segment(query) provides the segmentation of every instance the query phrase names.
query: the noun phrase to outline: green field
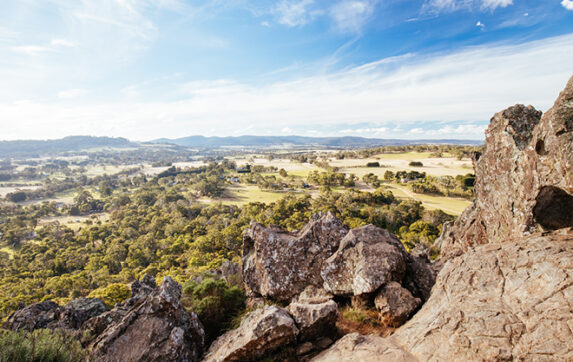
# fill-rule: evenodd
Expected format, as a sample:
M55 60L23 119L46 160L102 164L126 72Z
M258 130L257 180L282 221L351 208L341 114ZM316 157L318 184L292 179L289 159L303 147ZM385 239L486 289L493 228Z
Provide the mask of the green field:
M402 171L414 171L424 172L431 176L449 176L464 175L468 173L473 173L473 166L470 160L466 159L460 160L452 157L432 158L430 153L404 152L406 153L381 154L374 157L363 159L345 159L341 160L333 159L329 161L330 165L340 168L340 172L349 174L352 173L359 177L371 172L381 178L388 169L393 172ZM418 161L423 163L424 167L413 167L408 165L412 161ZM365 167L368 162L379 162L382 167Z
M395 196L401 198L411 198L422 202L423 206L429 209L440 209L445 212L458 216L467 207L471 205L471 201L461 198L438 196L414 193L405 186L393 184L385 184L391 192L392 191Z
M264 191L260 190L258 186L248 185L232 185L227 187L221 198L213 199L198 199L202 202L220 202L224 204L241 206L250 202L261 202L268 203L276 201L285 196L287 192Z

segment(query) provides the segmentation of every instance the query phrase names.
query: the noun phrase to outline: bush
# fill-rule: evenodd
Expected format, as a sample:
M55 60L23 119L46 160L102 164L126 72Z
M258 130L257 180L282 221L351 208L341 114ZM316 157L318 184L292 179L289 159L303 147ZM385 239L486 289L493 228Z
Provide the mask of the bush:
M411 161L410 163L409 161L409 166L414 167L423 167L423 163L419 161Z
M222 279L217 280L207 277L199 283L192 281L185 283L183 290L184 295L183 302L189 310L195 312L204 326L206 334L206 338L208 342L212 341L223 332L230 327L233 317L238 314L244 307L245 299L245 295L243 290L236 286L231 287Z
M378 162L368 162L366 166L369 167L380 167L380 163Z
M98 298L102 300L109 306L113 307L116 303L120 303L124 301L131 296L131 292L130 288L123 284L116 283L112 283L105 287L99 288L91 292L87 297L94 298Z
M44 329L40 329L33 332L21 331L16 332L4 330L0 330L0 362L17 361L49 362L54 361L62 362L73 361L83 361L86 354L82 348L80 342L59 330L53 331Z

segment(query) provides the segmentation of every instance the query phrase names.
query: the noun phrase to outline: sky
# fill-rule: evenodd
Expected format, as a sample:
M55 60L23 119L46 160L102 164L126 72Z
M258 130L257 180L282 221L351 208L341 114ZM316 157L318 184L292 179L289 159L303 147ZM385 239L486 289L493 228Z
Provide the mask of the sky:
M546 112L573 72L573 0L135 0L0 0L0 140L51 139L72 135L114 136L144 141L165 137L263 135L344 136L414 139L483 139L483 132L494 113L517 103L530 104Z

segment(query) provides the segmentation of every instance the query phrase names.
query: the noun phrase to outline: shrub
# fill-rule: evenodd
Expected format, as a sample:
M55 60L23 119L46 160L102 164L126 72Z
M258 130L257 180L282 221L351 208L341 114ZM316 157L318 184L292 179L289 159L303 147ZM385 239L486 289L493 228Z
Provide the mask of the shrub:
M109 306L113 306L117 303L121 303L131 296L131 292L130 288L123 284L117 283L112 283L105 287L99 288L91 292L87 297L93 298L97 298L101 299Z
M380 163L378 162L368 162L366 166L369 167L380 167Z
M86 354L82 348L80 342L60 330L53 331L44 329L40 329L32 332L20 331L16 332L4 330L0 330L0 362L17 361L49 362L54 361L62 362L75 361L83 361Z
M409 161L409 166L414 167L423 167L423 163L419 161L411 161L410 163Z
M189 309L197 314L205 329L207 341L212 341L223 332L230 327L234 316L240 313L244 307L245 299L245 295L243 290L236 286L231 287L222 279L217 280L207 277L199 283L192 281L185 283L183 290L184 295L183 302Z

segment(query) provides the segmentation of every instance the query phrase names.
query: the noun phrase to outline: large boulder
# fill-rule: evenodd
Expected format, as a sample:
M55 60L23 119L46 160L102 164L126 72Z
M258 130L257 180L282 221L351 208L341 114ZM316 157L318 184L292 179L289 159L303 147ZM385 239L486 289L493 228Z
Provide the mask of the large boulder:
M255 360L274 351L279 348L285 346L295 343L299 332L294 321L286 310L276 306L266 306L252 312L245 317L238 328L230 331L226 333L213 342L204 358L204 362L243 361L248 361Z
M541 231L550 231L573 226L573 143L573 76L557 99L553 107L544 115L530 106L516 105L496 114L492 119L486 132L485 151L475 157L476 182L475 187L476 200L470 208L466 209L448 233L437 242L442 246L441 257L445 259L460 255L473 246L488 243L504 242Z
M349 362L376 361L390 361L417 362L418 360L412 355L391 341L374 335L365 336L357 333L353 333L344 336L331 347L312 359L313 362L338 362L342 361Z
M324 261L337 249L341 239L346 235L347 229L343 226L341 221L329 212L321 216L315 216L300 232L292 233L276 227L264 227L253 221L244 236L243 257L243 280L249 296L258 296L283 301L288 300L300 293L309 285L321 286L323 282L320 273Z
M408 255L400 241L392 234L386 230L370 225L352 229L341 241L338 250L324 262L321 274L324 281L324 288L335 295L350 296L357 296L372 293L385 284L392 281L402 281L406 270Z
M180 302L181 292L181 286L170 278L166 277L161 286L144 296L144 292L118 323L111 323L92 344L92 357L99 361L162 361L166 360L187 361L195 361L199 359L204 343L204 331L200 322L194 313L189 314Z

